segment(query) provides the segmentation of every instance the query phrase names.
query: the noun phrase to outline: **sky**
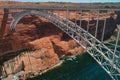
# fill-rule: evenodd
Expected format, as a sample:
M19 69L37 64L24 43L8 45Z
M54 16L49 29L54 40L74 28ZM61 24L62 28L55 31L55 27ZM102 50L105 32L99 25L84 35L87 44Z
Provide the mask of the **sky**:
M8 0L11 1L15 1L28 2L70 2L79 3L83 3L86 2L84 3L95 2L120 2L120 0Z

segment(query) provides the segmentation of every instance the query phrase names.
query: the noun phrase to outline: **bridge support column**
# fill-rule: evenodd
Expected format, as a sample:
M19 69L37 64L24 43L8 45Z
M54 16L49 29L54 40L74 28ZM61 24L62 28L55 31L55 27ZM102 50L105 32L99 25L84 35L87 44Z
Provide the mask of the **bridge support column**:
M4 32L6 28L7 18L8 20L9 9L8 8L4 8L4 13L2 23L0 29L0 43L3 37Z

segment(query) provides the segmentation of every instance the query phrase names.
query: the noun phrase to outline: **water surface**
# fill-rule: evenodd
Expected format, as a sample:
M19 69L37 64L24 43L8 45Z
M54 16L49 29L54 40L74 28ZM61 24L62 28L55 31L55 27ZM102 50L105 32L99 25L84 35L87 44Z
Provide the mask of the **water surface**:
M83 53L85 54L78 55L75 57L71 59L66 60L60 65L62 66L60 66L48 71L48 72L34 78L30 79L27 80L112 80L109 76L100 66L88 53Z

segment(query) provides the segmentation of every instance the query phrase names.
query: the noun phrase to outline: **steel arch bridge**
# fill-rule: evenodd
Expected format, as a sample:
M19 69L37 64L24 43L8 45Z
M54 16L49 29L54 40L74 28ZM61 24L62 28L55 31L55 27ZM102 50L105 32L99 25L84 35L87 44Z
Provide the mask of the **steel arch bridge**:
M113 80L119 80L120 78L120 51L117 50L118 46L119 47L118 43L120 36L119 37L120 33L120 29L118 27L118 33L115 46L114 49L112 49L106 45L105 44L102 39L102 41L101 41L96 38L98 26L98 23L99 19L97 19L96 29L95 32L95 36L94 36L88 32L88 30L83 29L81 26L81 24L79 25L76 24L76 21L75 23L69 20L69 12L70 10L75 11L78 9L63 9L61 10L66 10L67 17L65 18L59 15L60 14L56 14L52 11L54 10L58 10L57 9L53 9L47 10L50 8L42 9L30 9L18 8L16 9L21 11L16 12L14 17L13 17L12 21L10 25L10 30L15 30L17 24L20 20L21 19L25 16L28 15L37 15L48 20L50 22L55 25L67 34L72 38L86 50L98 63L109 75ZM96 18L99 18L100 12L100 8L99 10L97 9L89 9L92 10L97 10L98 12L98 17ZM82 12L84 10L88 10L86 9L80 9L82 10L78 10ZM17 8L10 8L8 9L13 9L13 10ZM84 45L82 41L86 42L85 43ZM101 34L104 34L104 30L103 33ZM80 16L82 16L81 14ZM107 44L109 44L108 42Z

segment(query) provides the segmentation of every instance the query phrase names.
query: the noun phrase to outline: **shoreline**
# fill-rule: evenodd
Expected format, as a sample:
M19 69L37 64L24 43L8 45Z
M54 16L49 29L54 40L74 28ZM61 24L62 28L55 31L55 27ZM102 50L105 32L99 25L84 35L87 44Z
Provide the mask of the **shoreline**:
M64 59L61 59L59 63L55 65L47 67L44 69L36 71L30 71L24 72L26 71L21 71L17 73L6 78L3 78L1 77L2 80L8 80L17 78L17 79L21 79L21 76L23 80L26 79L33 78L41 75L49 71L50 70L54 69L62 65L64 61L69 60L74 60L77 55L80 55L84 53L85 52L77 54L76 55L68 56L64 56ZM19 77L20 75L20 78Z

